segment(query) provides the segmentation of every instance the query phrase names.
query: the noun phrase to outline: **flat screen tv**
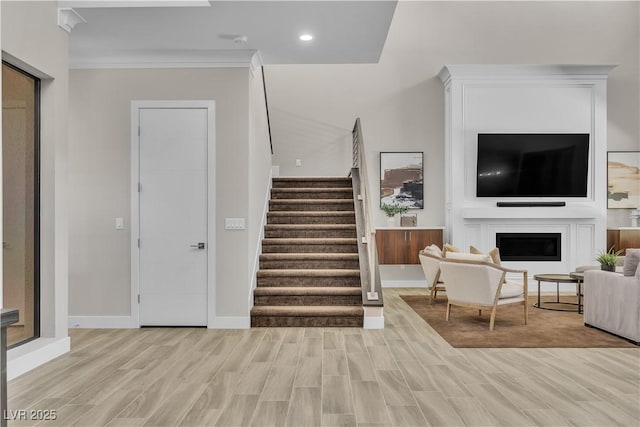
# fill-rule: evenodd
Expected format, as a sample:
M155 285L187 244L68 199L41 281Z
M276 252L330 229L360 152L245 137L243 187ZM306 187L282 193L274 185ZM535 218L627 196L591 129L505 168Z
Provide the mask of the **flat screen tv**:
M477 197L586 197L587 189L589 146L589 134L516 134L478 133L477 157Z

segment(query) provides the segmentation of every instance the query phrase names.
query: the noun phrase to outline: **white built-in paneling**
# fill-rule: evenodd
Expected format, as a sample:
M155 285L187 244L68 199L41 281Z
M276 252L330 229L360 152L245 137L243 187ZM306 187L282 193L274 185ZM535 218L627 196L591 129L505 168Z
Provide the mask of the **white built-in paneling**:
M606 246L606 155L607 151L606 112L606 79L613 66L603 65L457 65L444 67L439 76L445 85L445 196L446 240L462 248L473 245L485 251L495 247L495 232L560 232L562 236L562 262L507 262L511 267L528 269L531 275L542 273L567 273L579 265L592 264L595 253ZM477 133L590 133L588 188L586 197L513 198L477 198L476 191ZM565 201L566 207L496 207L497 201Z

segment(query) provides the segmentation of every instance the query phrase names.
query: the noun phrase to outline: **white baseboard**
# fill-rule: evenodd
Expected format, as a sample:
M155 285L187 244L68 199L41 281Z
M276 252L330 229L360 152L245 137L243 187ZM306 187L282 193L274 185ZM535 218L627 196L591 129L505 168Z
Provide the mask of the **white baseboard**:
M384 329L384 324L383 307L370 307L364 306L364 314L363 325L364 329Z
M208 326L209 329L249 329L251 325L251 321L249 316L216 316L214 320L213 325Z
M384 318L383 316L375 317L366 317L365 315L363 325L364 330L365 329L384 329Z
M427 284L425 280L383 280L381 283L382 288L426 288Z
M33 369L70 351L71 338L67 336L63 338L40 338L7 351L7 379L11 380Z
M109 329L132 328L137 328L140 326L136 324L131 316L68 316L68 328L88 328L101 329L105 328Z

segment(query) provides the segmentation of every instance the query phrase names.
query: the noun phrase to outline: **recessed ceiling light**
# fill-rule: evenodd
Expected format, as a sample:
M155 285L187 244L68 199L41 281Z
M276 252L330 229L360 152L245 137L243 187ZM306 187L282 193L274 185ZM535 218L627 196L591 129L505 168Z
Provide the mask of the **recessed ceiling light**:
M299 37L299 39L302 41L311 41L313 38L313 36L309 34L304 34Z

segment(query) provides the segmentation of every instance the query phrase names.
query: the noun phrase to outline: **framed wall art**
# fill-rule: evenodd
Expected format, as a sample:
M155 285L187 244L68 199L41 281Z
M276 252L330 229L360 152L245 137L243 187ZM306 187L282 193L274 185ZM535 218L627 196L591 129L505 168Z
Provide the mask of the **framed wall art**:
M424 209L423 180L423 152L380 152L380 204L397 204L413 209Z
M607 193L608 209L615 209L622 208L629 209L636 209L640 208L640 151L609 151L607 161Z

